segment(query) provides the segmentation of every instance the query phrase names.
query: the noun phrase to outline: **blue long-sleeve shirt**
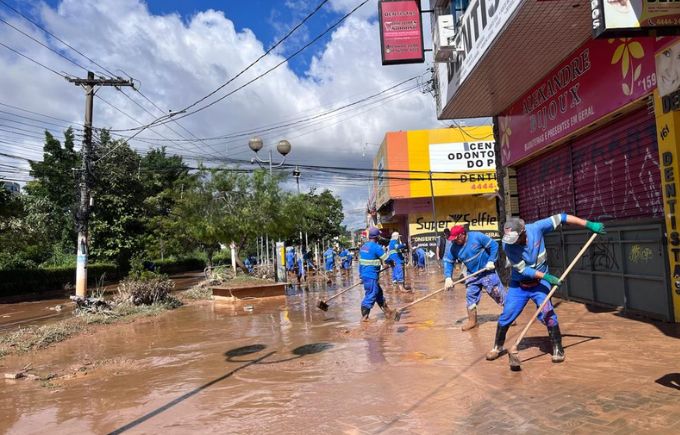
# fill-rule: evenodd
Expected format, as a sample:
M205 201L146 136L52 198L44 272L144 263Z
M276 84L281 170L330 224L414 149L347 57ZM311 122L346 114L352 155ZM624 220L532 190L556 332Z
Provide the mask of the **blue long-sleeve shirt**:
M472 231L467 233L467 239L464 245L458 245L455 243L450 243L444 255L444 278L452 276L455 261L461 261L467 269L468 273L474 273L484 268L489 261L495 262L498 258L498 243L483 233Z
M361 247L359 253L359 271L361 279L377 279L382 263L383 262L388 259L388 255L379 244L371 240L370 240Z
M397 264L404 264L404 259L403 255L401 252L402 249L406 248L405 244L401 243L397 240L390 240L388 247L388 251L389 259L394 261Z
M323 255L326 263L330 263L334 262L336 254L332 248L328 248L324 253Z
M526 237L526 244L524 245L503 243L503 248L512 267L511 281L526 281L536 279L536 270L544 273L548 273L547 256L544 239L543 235L554 230L561 224L566 222L567 213L562 213L543 219L539 220L533 223L525 225Z

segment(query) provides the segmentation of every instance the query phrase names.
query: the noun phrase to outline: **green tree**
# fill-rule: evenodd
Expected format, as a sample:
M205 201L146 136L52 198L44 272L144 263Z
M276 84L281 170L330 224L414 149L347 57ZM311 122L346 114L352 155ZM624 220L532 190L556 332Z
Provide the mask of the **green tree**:
M99 139L100 144L95 150L93 158L94 162L92 195L94 204L91 210L89 230L90 234L90 254L94 260L116 261L122 268L127 268L132 254L140 250L142 245L142 237L145 231L144 220L144 209L145 189L142 180L140 155L126 143L119 140L111 141L108 133L104 132Z

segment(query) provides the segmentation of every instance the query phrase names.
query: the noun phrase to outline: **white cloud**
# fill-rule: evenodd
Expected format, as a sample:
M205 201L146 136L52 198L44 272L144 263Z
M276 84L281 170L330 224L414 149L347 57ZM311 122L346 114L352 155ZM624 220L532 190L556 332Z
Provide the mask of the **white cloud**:
M239 72L264 52L263 44L252 30L237 31L231 20L220 11L211 10L200 12L186 21L177 15L151 15L142 0L64 0L56 10L42 3L38 10L42 21L48 29L113 72L125 75L121 70L142 82L141 91L162 108L178 110L211 91ZM285 65L212 107L179 122L199 137L210 137L257 127L316 113L376 92L402 80L425 72L427 65L381 66L375 1L371 1L336 29L327 45L312 46L315 53L305 74L300 78ZM432 96L415 91L374 106L331 117L326 123L296 125L284 131L262 134L266 144L274 144L283 137L294 143L289 160L306 164L361 167L369 167L377 146L371 145L364 157L366 143L379 143L387 131L437 127ZM0 101L61 118L81 122L85 96L81 89L0 47L0 66L3 72L3 91ZM86 73L2 24L0 28L0 40L56 70L83 77ZM208 147L202 143L173 145L170 150L192 156L199 152L224 157L228 148L230 157L250 159L245 136ZM96 99L94 125L129 129L139 125ZM129 114L140 123L150 122L153 118L112 88L102 88L98 94ZM284 59L278 54L268 56L219 94L232 90ZM329 187L344 198L352 198L350 209L356 209L357 197L366 198L366 189L341 183L333 187L314 182L321 187ZM17 16L8 13L2 17L43 41L65 52L64 47L39 32ZM14 138L25 152L39 158L40 140L0 133L0 139ZM162 127L141 134L146 138L178 138L176 133ZM358 4L358 0L333 0L330 4L335 11L348 11ZM159 112L128 89L129 96L159 117ZM71 52L77 62L102 73L100 68ZM300 186L306 189L312 185L303 177ZM171 128L188 137L177 125L169 124ZM0 150L13 150L0 141ZM149 146L137 141L137 148Z

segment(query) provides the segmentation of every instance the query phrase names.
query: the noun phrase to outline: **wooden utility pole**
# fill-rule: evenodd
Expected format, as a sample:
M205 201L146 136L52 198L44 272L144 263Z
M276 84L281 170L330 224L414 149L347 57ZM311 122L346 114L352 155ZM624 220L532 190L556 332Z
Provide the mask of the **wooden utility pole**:
M81 154L82 162L80 186L80 199L79 208L76 214L76 228L78 233L77 246L76 291L76 297L87 297L88 232L88 225L90 209L90 190L92 186L92 172L93 168L92 159L92 127L93 101L97 86L134 86L133 81L120 78L95 78L94 73L88 71L87 79L75 78L67 78L67 80L77 86L83 86L86 92L86 96L83 145Z

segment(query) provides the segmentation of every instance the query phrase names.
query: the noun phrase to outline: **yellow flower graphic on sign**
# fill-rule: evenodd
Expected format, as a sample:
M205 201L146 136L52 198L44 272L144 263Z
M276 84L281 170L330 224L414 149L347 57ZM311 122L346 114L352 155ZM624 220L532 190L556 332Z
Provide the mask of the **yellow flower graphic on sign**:
M634 84L641 74L641 63L635 66L634 60L644 58L645 53L641 44L637 41L633 41L632 38L621 38L617 40L621 42L615 50L611 62L612 65L621 62L621 70L624 81L622 84L622 90L625 95L632 95L634 88ZM632 71L629 85L627 75ZM609 39L610 44L615 42L615 39Z
M508 162L510 158L511 151L510 146L510 137L512 133L510 126L510 116L500 117L501 146L502 155L504 162Z

